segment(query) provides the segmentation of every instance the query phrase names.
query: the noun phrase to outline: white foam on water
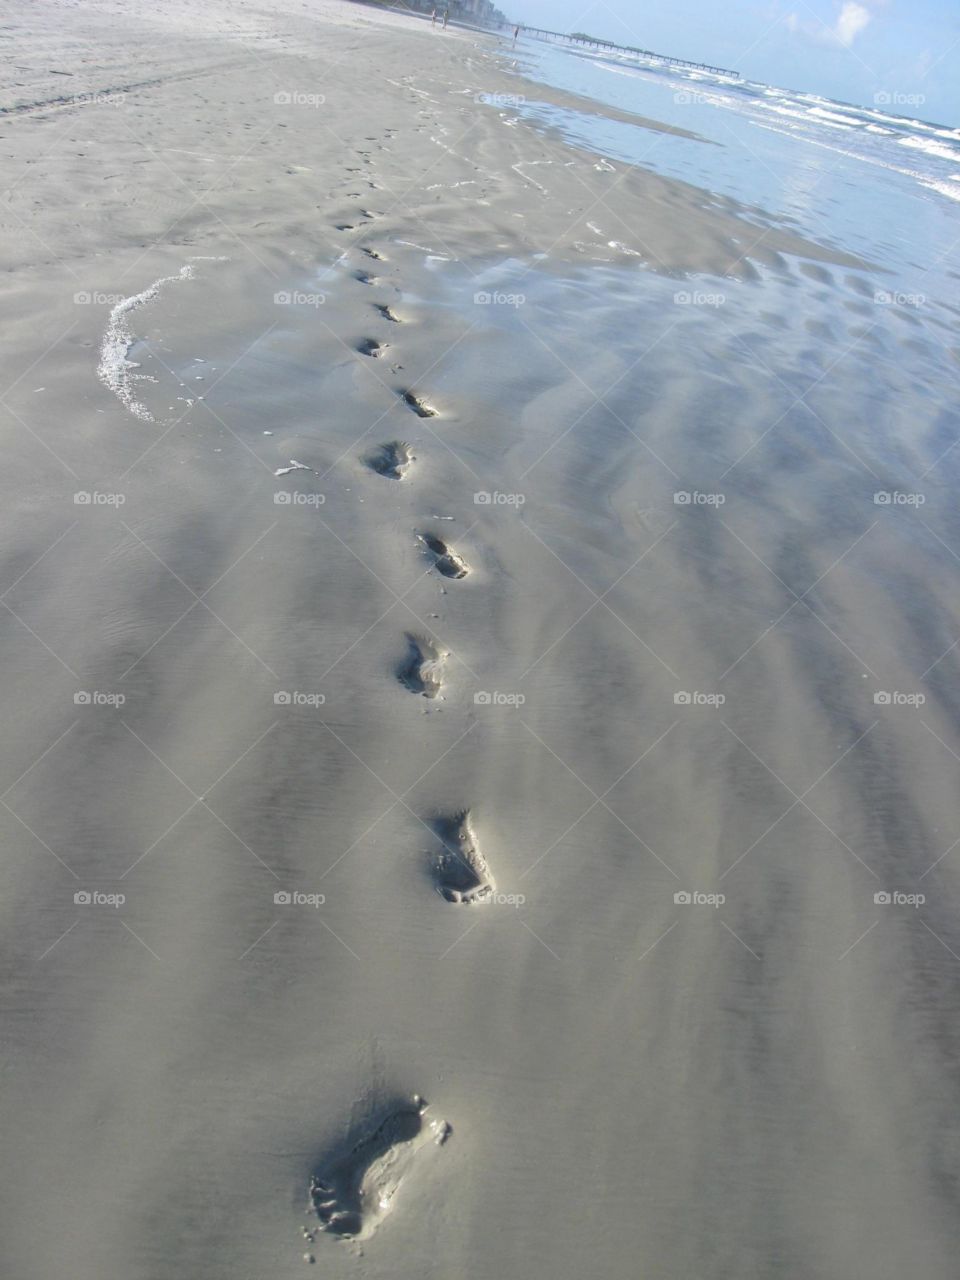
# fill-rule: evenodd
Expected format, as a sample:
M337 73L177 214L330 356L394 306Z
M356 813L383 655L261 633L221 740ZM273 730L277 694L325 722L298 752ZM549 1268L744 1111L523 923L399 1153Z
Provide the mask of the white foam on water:
M943 182L929 179L921 179L922 185L943 195L955 201L960 201L960 184L955 177L952 181L957 185L951 185L950 181Z
M630 76L634 78L640 78L638 73L635 69L628 67L602 63L597 64L599 69L611 73Z
M848 124L839 124L835 120L822 118L829 113L818 113L804 109L792 109L788 106L781 106L766 102L761 102L759 106L778 115L798 120L807 124L815 123L824 127L848 129L852 126Z
M788 134L772 125L758 121L752 121L753 126L772 132L795 137L804 142L863 163L890 171L915 180L920 185L956 200L960 200L960 187L952 186L950 182L945 182L933 179L916 170L905 168L840 147L831 145L823 141L798 134Z
M932 127L924 125L924 122L912 119L907 117L888 114L877 110L864 108L864 114L902 127L910 126L923 128Z
M841 124L845 127L857 127L861 123L858 119L838 113L829 111L819 107L809 109L808 116L826 120Z
M129 326L128 318L131 313L156 297L165 284L195 278L194 262L229 262L229 257L210 255L191 255L189 262L183 266L178 274L159 278L139 294L124 299L111 310L107 327L101 345L100 359L97 372L102 383L137 417L144 421L155 421L148 409L135 398L132 384L135 380L157 382L153 376L131 372L140 366L127 359L128 352L136 340Z
M128 323L131 313L155 298L165 284L193 278L196 270L189 264L185 264L178 274L159 278L139 294L126 298L112 308L101 346L100 359L97 372L102 383L137 417L144 421L153 422L154 418L147 408L136 399L132 383L136 380L146 380L147 376L131 372L138 366L127 359L128 352L136 340Z
M607 241L607 247L614 249L626 255L640 257L644 256L640 252L630 249L621 242L615 240Z
M930 139L910 136L899 140L901 145L922 151L927 154L955 162L960 158L958 150L934 141Z

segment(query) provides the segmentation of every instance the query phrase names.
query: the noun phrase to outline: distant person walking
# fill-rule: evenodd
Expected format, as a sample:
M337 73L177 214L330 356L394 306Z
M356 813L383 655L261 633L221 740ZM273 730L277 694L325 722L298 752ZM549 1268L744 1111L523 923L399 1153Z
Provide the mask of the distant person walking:
M434 7L431 17L432 25L435 29L437 17L437 11Z
M447 29L449 16L449 10L445 9L443 13L442 22L442 29L445 30Z
M516 44L518 37L520 29L519 25L514 27L513 40L514 45Z

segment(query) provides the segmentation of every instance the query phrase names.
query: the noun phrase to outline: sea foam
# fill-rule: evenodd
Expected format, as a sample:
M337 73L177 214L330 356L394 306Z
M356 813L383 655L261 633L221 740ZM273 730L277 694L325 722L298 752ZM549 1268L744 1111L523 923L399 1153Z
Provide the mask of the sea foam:
M101 346L98 376L103 384L137 417L144 421L154 422L153 414L135 397L133 383L138 380L146 380L148 376L133 372L138 366L127 358L128 352L136 340L130 328L129 319L131 313L156 297L165 284L195 277L195 269L188 263L182 267L178 274L159 278L139 294L124 299L112 308Z

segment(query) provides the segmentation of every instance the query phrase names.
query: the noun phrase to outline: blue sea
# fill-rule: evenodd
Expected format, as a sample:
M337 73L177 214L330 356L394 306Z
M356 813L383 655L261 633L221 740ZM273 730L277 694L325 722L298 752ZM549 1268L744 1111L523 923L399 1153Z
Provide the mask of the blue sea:
M788 218L808 237L852 252L896 275L895 293L952 298L957 294L956 277L947 274L960 224L960 129L922 119L922 96L880 91L874 107L859 107L800 91L748 80L639 61L634 55L594 52L526 36L518 44L517 69L530 78L624 111L629 111L695 133L704 141L647 132L629 123L533 101L518 104L519 115L560 129L571 141L610 158L682 180Z

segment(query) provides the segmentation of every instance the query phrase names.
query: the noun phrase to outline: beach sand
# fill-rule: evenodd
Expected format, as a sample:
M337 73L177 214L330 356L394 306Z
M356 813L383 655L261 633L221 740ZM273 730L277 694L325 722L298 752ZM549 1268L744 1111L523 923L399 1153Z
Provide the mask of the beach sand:
M889 397L857 411L880 361L907 387L928 360L929 335L869 309L882 270L843 245L811 241L786 219L575 147L510 116L510 94L563 101L524 82L498 38L334 0L240 5L46 2L2 8L9 63L2 106L4 307L2 524L4 1093L3 1272L14 1280L277 1280L315 1266L327 1277L706 1279L953 1276L958 1242L956 816L956 599L957 524L947 473L927 481L929 535L873 505L873 490L902 488L946 437L951 388L928 378L926 407L910 440ZM766 368L757 289L773 332L789 332L791 360ZM924 708L875 704L876 690L923 690ZM857 342L857 361L841 386L820 375ZM707 145L641 120L652 158L662 140ZM873 899L924 890L924 913ZM701 290L727 305L686 305L677 293Z

